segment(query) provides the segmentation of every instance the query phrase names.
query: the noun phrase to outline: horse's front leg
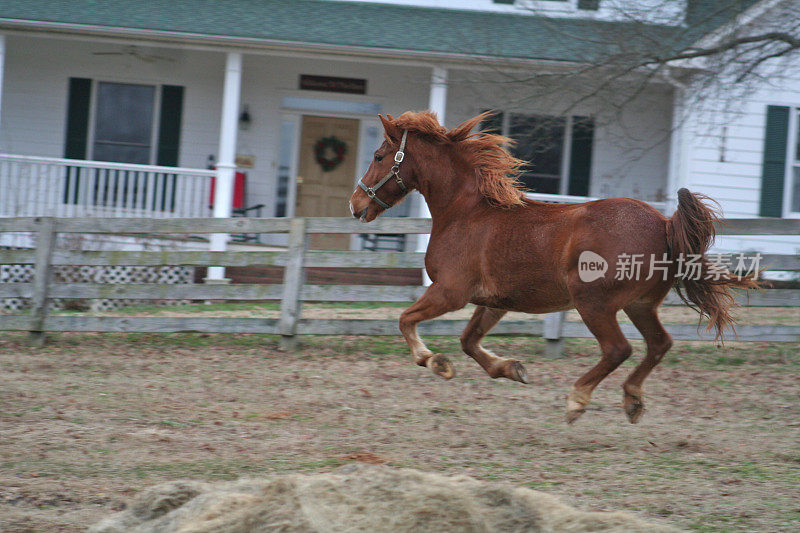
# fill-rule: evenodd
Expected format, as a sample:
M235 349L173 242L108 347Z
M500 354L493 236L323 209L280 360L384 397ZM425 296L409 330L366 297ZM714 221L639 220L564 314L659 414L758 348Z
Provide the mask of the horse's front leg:
M484 306L478 306L460 338L462 347L465 353L470 356L493 378L504 378L528 384L527 374L522 364L516 360L499 357L481 345L481 339L491 330L508 311Z
M417 325L421 322L464 307L469 300L463 290L446 288L434 282L416 302L402 313L399 323L400 330L409 346L416 363L429 368L436 374L446 379L452 378L455 373L453 366L447 357L439 354L435 354L428 349L417 332Z

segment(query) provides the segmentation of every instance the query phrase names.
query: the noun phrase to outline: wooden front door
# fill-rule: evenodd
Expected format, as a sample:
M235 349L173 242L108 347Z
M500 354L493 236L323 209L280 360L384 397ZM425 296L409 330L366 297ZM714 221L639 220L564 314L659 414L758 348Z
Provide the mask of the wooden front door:
M354 188L358 147L359 120L312 116L303 116L302 120L298 168L296 216L311 217L335 217L350 216L348 202ZM317 161L315 147L320 140L332 137L344 143L345 149L342 160L333 167L327 170ZM349 250L350 234L321 234L310 236L309 247L313 249L342 250ZM336 157L335 152L329 148L321 155L331 163Z

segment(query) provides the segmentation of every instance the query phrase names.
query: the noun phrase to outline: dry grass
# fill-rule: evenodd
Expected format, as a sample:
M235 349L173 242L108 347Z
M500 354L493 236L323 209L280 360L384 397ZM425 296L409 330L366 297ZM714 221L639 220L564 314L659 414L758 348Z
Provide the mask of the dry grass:
M227 480L239 477L299 472L324 472L360 458L393 466L504 481L552 493L584 510L625 510L695 530L790 531L800 530L800 394L798 345L728 343L724 349L709 343L679 342L647 383L648 410L639 426L629 426L622 411L620 384L633 365L630 361L601 385L588 412L572 427L563 422L564 395L572 381L597 361L593 341L568 341L568 357L548 360L538 339L490 339L486 344L500 354L512 354L525 361L532 385L491 380L459 351L457 339L431 338L431 347L452 357L458 376L447 383L411 363L401 338L316 337L295 354L279 353L273 337L187 334L60 334L42 349L30 348L22 334L4 334L0 339L0 531L77 531L122 507L129 497L152 485L173 479ZM638 360L642 343L634 343Z
M621 512L587 512L577 510L542 492L506 484L482 482L466 476L448 476L415 470L354 463L340 468L332 473L288 474L229 482L206 483L190 480L167 483L148 488L136 497L128 510L113 515L91 529L91 533L152 533L170 531L201 533L275 531L286 533L330 532L345 533L409 533L432 532L475 533L497 532L622 533L677 533L681 530Z

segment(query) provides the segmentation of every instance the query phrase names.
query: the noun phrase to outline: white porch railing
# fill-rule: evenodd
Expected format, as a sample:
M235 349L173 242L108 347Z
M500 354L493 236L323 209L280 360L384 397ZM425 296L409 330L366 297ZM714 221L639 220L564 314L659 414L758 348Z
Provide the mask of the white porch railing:
M35 216L76 217L108 217L189 218L211 216L210 199L212 170L114 163L4 154L0 154L0 217Z
M595 197L563 195L556 194L534 193L526 193L526 197L532 200L544 202L561 203L578 203L591 201L601 199ZM666 210L667 202L645 201L649 204L663 213Z

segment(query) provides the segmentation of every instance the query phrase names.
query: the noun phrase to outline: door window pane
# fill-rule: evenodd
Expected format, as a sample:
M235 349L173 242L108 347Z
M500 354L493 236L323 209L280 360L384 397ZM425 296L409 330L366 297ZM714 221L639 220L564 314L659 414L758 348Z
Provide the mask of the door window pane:
M556 194L560 192L560 184L562 172L562 164L566 118L540 115L532 115L512 114L510 118L509 135L516 143L510 148L513 155L529 163L521 178L525 187L535 192Z
M151 151L153 131L153 117L155 94L155 88L151 86L102 82L97 85L93 154L94 160L128 163L149 164Z
M295 122L290 120L281 121L280 155L277 179L276 201L275 214L276 217L283 217L287 216L287 205L289 193L290 178L293 154L293 146L295 142Z

